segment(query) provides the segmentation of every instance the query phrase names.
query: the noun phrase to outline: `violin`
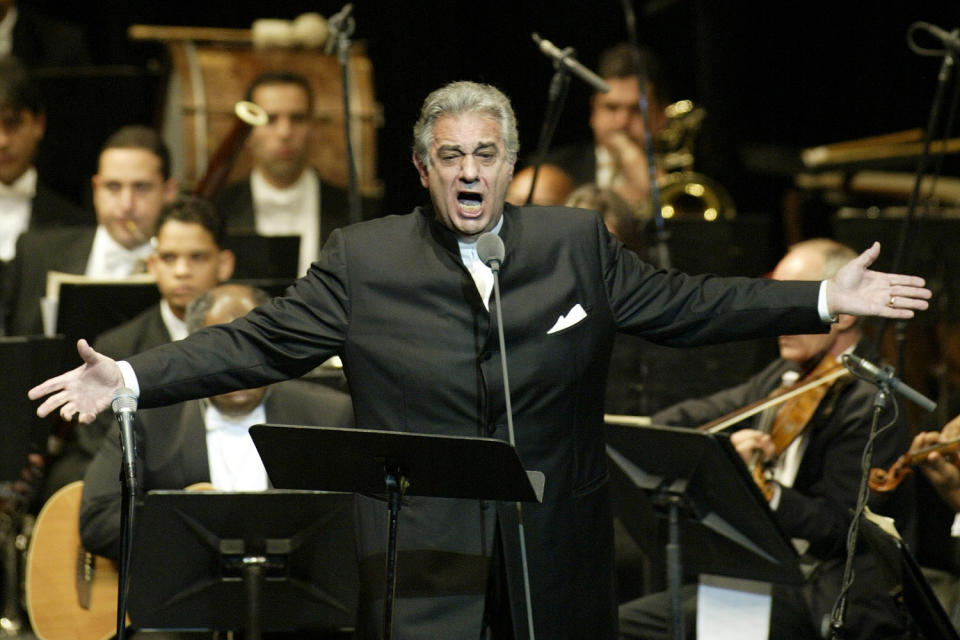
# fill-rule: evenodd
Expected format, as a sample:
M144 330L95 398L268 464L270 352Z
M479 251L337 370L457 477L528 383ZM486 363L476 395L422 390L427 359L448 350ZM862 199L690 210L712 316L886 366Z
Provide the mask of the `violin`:
M933 452L939 453L949 462L960 467L960 438L925 447L913 452L909 451L898 458L888 469L876 468L871 468L868 479L868 487L877 492L889 492L896 488L906 476L912 472L913 468L926 460L927 455Z
M803 431L835 382L841 377L849 375L849 371L832 356L826 354L800 380L791 385L777 389L765 398L698 427L699 430L715 433L722 431L754 415L774 406L781 405L774 420L761 430L770 434L775 447L775 457L781 454ZM761 452L757 451L748 466L755 481L769 501L772 497L773 488L768 481L765 466L760 463Z

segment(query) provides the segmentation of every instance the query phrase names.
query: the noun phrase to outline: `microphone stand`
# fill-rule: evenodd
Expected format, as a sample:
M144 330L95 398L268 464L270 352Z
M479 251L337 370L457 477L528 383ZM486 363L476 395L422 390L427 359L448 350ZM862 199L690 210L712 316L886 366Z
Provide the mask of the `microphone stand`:
M644 149L648 166L650 197L650 204L656 232L656 243L651 253L651 259L659 268L669 269L671 264L668 244L669 236L661 210L660 192L656 172L656 164L650 122L647 94L647 83L646 70L639 48L636 29L636 19L631 0L622 0L629 41L633 49L637 73L639 104L644 126Z
M923 178L927 172L930 159L930 149L945 98L945 90L956 63L956 54L950 47L946 47L937 78L937 83L924 135L922 149L917 166L912 190L907 205L906 214L898 240L897 248L890 272L899 273L904 256L908 237L916 219L916 210ZM895 338L898 369L903 370L905 362L905 342L907 321L898 319L895 323ZM889 320L885 318L877 335L876 346L879 349L882 338L888 326ZM951 108L945 137L949 138L955 110ZM909 36L915 25L908 29L908 42L912 45Z
M506 349L503 325L499 277L500 265L498 260L493 260L490 265L494 280L493 280L501 364L505 394L505 404L509 443L515 447L516 445L512 413L512 407L506 355ZM528 564L525 541L525 534L521 504L518 500L515 504L517 513L520 549L529 639L535 640Z
M137 484L135 462L135 444L132 412L124 410L117 412L117 419L120 424L121 445L123 456L121 471L121 481L123 488L121 495L121 534L120 557L118 573L117 627L116 636L117 640L126 640L127 635L126 622L127 600L132 552L132 539L135 523L135 507L137 492Z
M330 22L332 32L330 37L334 38L333 45L327 44L327 53L331 52L332 47L336 48L341 71L344 117L344 126L349 185L348 195L349 211L349 219L351 224L362 220L357 174L354 156L351 131L352 127L349 75L348 71L349 59L350 39L355 30L355 21L351 14L353 5L349 2Z
M573 47L568 47L562 51L565 57L554 61L555 71L548 90L548 101L539 137L530 189L524 204L532 204L539 172L548 152L564 106L569 86L569 74L563 59L574 55Z

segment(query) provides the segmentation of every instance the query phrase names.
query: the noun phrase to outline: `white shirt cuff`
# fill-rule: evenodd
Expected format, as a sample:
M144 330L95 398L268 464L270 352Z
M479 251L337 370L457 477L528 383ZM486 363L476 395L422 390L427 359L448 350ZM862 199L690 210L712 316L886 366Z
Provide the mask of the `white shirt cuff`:
M818 297L818 312L821 319L824 323L834 323L838 319L836 315L831 315L828 308L826 291L827 285L827 281L823 280L820 285Z
M131 365L126 361L122 360L117 362L117 364L120 369L124 386L132 391L137 398L139 398L140 392L139 382Z

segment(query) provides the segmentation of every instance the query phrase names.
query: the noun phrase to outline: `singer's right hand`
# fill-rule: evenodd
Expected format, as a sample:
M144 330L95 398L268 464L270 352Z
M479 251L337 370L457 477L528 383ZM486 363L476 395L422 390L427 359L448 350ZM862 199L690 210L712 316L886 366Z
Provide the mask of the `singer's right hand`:
M91 423L98 413L109 407L115 390L123 386L123 381L119 366L114 360L96 352L85 340L79 339L77 346L78 352L84 364L68 372L50 379L29 390L28 397L33 401L49 395L37 409L37 416L44 418L58 408L62 419L69 422L76 414L81 423Z

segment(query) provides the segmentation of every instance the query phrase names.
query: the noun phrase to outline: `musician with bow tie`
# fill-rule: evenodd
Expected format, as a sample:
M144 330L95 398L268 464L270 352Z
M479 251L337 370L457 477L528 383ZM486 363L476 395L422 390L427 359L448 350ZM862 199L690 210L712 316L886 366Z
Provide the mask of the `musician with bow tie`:
M43 334L40 305L49 271L84 274L93 278L122 278L143 270L146 258L152 253L151 240L162 206L176 198L178 187L176 179L171 177L169 151L157 132L144 126L126 126L107 138L99 157L98 172L92 177L93 198L97 227L70 227L25 232L17 241L16 258L11 267L11 286L7 295L8 307L7 333L11 335Z

